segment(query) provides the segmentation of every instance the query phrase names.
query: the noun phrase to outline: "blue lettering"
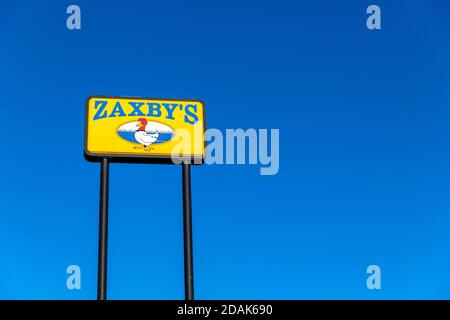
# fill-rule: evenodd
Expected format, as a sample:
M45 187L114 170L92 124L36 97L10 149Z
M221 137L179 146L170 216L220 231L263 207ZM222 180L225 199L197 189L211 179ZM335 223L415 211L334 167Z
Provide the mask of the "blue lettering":
M116 113L119 113L119 117L121 117L126 116L125 112L124 112L122 107L119 101L117 101L109 117L116 117Z
M189 104L185 106L185 112L186 114L184 118L185 122L190 123L188 124L193 124L197 123L198 119L198 117L196 113L197 111L197 105L191 104Z
M100 100L96 100L95 103L94 107L96 110L99 106L100 104L100 107L95 114L93 118L93 120L97 120L99 119L106 118L107 116L107 112L105 111L104 110L107 104L107 101Z
M168 114L166 118L167 119L175 120L174 116L173 118L173 113L176 107L177 109L178 105L179 104L174 104L162 103L162 104L165 108L167 110L167 114Z
M133 107L133 111L127 115L130 116L144 116L144 114L141 110L140 112L140 107L145 104L142 102L129 102L129 104Z
M147 104L149 108L147 116L156 117L160 117L161 115L161 105L158 103L147 103Z

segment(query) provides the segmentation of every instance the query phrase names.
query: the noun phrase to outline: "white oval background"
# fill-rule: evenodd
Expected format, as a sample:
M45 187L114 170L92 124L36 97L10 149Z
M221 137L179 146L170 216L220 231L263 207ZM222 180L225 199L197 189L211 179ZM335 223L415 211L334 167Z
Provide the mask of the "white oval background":
M164 124L158 122L154 122L148 121L146 128L146 132L153 132L157 131L161 133L170 133L174 134L174 130L168 126ZM134 121L132 122L126 123L122 125L118 128L118 131L129 132L136 132L137 128L138 121Z

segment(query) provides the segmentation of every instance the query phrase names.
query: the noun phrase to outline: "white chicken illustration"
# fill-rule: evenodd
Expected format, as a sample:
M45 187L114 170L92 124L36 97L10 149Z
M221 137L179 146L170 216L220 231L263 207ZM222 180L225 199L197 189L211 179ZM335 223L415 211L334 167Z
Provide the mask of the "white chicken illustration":
M147 133L146 129L148 122L145 118L141 118L139 119L138 120L137 129L135 133L135 139L146 148L147 147L154 143L158 138L159 134L159 132L157 131L153 133Z

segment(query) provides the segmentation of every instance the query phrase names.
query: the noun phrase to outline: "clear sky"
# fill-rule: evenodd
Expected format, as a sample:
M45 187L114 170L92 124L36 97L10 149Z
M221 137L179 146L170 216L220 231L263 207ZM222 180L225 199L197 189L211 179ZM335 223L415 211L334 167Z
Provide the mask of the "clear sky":
M280 128L280 172L275 176L261 176L257 165L206 165L192 169L196 298L205 299L303 299L450 298L450 29L450 4L448 0L382 1L161 1L0 1L0 109L1 113L0 204L0 299L96 299L99 185L100 166L83 159L84 103L90 94L187 98L199 98L206 102L208 128ZM178 166L113 164L111 168L108 297L112 299L183 299L181 170ZM366 6L375 3L382 9L382 30L371 31L366 28ZM66 28L66 7L72 3L81 6L82 30L70 31ZM382 271L382 290L366 289L367 265L378 264ZM66 289L66 267L73 264L81 266L81 290ZM152 181L158 189L149 188Z

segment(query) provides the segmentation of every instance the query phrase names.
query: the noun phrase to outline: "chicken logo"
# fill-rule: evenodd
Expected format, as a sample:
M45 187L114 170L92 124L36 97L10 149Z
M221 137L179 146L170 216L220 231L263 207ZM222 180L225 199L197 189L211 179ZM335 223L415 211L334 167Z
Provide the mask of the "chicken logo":
M136 121L130 122L124 124L119 127L117 131L120 137L129 142L139 145L145 149L148 149L151 145L158 144L172 140L174 134L174 130L168 126L164 124L157 122L151 122L144 118L140 118Z
M148 121L144 118L140 118L138 121L137 127L138 127L137 131L135 133L135 140L137 141L145 147L149 146L157 140L159 135L159 132L157 131L153 133L148 133L146 130L148 123Z

